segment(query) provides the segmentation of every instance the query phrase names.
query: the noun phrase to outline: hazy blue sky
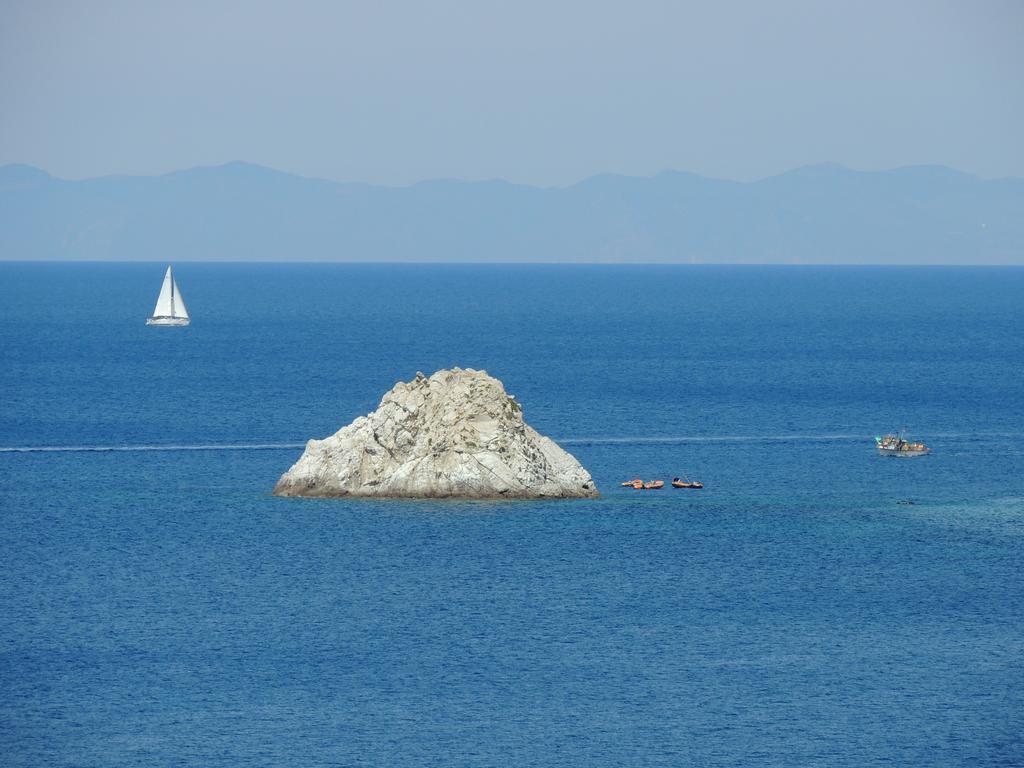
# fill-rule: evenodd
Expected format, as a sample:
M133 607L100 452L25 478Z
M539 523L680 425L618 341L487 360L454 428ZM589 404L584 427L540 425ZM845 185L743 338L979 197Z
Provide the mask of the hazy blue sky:
M0 163L26 162L70 178L116 173L145 174L241 159L307 175L396 185L432 177L499 178L545 185L569 183L601 171L648 175L669 167L744 181L818 161L836 161L862 170L935 162L987 176L1024 175L1024 2L918 0L875 2L477 2L64 2L0 0Z

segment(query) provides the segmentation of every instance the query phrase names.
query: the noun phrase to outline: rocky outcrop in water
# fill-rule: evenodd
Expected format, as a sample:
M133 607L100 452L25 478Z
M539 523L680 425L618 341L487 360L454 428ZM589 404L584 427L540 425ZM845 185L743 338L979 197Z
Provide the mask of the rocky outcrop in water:
M521 404L506 393L501 382L482 371L456 368L437 372L428 378L419 372L411 382L400 382L384 396L377 410L356 420L325 440L310 440L298 462L279 479L273 493L280 496L430 498L565 498L599 496L591 476L574 457L524 423Z

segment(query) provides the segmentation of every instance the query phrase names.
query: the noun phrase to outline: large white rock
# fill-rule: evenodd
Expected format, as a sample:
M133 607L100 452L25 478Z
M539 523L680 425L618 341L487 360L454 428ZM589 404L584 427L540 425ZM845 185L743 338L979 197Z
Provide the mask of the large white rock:
M446 498L561 498L599 496L591 476L574 457L524 423L521 406L506 393L501 382L482 371L456 368L437 372L428 378L418 372L414 381L397 383L383 398L377 410L356 420L325 440L310 440L298 462L279 479L273 493L280 496Z

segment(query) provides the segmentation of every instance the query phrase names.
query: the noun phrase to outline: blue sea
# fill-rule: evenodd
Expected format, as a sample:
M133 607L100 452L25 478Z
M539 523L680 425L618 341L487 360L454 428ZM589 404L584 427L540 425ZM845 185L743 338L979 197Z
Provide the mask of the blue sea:
M187 328L147 328L166 264L1 263L0 273L0 762L8 766L1021 766L1024 753L1024 268L179 264L175 272L194 322ZM274 498L269 491L310 437L324 437L374 407L394 382L454 365L488 370L523 404L526 421L573 453L596 479L601 499L539 502L343 501ZM914 461L877 457L872 437L905 425L934 452ZM705 490L638 492L618 487L620 480L684 475L704 481Z

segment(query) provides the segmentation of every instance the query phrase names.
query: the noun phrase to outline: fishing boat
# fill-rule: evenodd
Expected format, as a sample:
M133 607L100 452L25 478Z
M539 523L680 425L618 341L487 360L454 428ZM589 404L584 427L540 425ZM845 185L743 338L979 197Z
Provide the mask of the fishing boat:
M705 486L699 481L690 481L686 478L681 479L677 477L674 477L671 483L674 488L695 489L701 489Z
M172 268L168 265L153 315L146 320L146 325L171 326L187 326L190 322L190 318L176 282L173 275Z
M922 442L912 442L905 439L905 429L896 434L891 433L884 436L875 436L876 447L880 455L900 457L915 457L930 454L930 449Z
M633 480L621 482L621 487L636 487L638 483L641 487L643 485L643 481L639 479L633 479Z
M664 480L653 480L655 481L650 481L643 484L643 489L648 490L655 490L663 488L664 484Z

